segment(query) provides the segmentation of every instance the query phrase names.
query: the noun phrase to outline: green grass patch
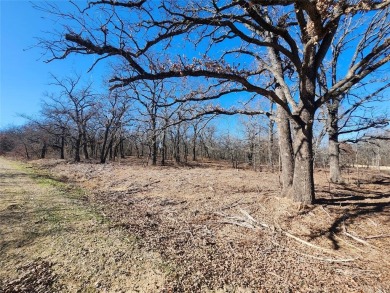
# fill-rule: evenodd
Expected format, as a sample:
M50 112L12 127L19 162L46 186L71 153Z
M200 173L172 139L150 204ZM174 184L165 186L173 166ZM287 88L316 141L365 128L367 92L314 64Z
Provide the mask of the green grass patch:
M110 223L110 221L98 211L96 207L86 204L86 200L88 199L86 191L80 187L69 183L62 182L61 178L57 178L47 171L25 163L19 162L12 162L16 168L27 173L29 177L39 184L40 186L45 187L53 188L54 192L52 194L54 200L63 198L63 199L71 201L71 205L66 204L67 208L63 209L61 203L59 207L57 203L53 203L53 206L46 206L42 207L37 211L40 216L40 220L59 227L64 223L80 222L93 220L100 224Z

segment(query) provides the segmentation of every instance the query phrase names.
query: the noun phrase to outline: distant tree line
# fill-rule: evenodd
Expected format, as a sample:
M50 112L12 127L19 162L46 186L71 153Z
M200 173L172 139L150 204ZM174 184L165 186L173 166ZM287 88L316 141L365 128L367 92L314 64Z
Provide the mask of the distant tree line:
M96 161L102 163L123 159L129 156L133 156L143 160L144 164L160 165L175 164L183 164L199 161L225 161L235 168L250 168L254 170L281 170L281 154L275 119L264 115L244 115L237 119L239 126L239 133L225 130L221 132L219 114L239 114L240 111L219 110L209 105L201 107L191 99L176 96L178 84L165 84L160 81L140 82L125 91L116 89L105 94L95 92L91 83L82 84L80 74L62 79L52 76L55 93L45 93L39 117L35 118L24 116L28 122L24 125L0 130L0 155L22 157L26 159L55 158L76 161ZM390 165L390 149L386 142L386 130L380 130L382 134L370 137L358 134L367 121L359 122L351 115L346 119L342 119L340 114L339 120L344 126L339 128L347 133L355 133L355 139L350 139L340 143L340 156L338 168L357 165ZM316 118L316 129L313 141L314 149L314 165L323 168L331 167L333 146L324 142L329 125L326 107ZM387 125L382 117L372 118L372 126L365 129L382 128ZM269 112L273 114L274 104L269 105Z

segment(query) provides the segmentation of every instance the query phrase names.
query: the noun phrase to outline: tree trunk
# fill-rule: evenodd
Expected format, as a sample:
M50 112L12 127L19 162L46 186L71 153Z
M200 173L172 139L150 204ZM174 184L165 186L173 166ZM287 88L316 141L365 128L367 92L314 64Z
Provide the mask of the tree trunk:
M25 150L26 159L29 160L30 158L30 157L27 146L28 145L24 144Z
M330 178L331 182L336 183L341 183L342 181L340 166L339 157L339 147L338 136L339 135L335 134L331 136L329 134L329 147L328 145L329 151L329 158Z
M249 153L247 154L248 162L249 166L253 167L253 163L254 153L255 144L254 142L255 138L254 137L250 138L249 151Z
M41 150L41 154L40 158L43 159L45 158L47 150L47 145L46 141L43 141L43 145Z
M75 160L76 162L80 162L81 158L80 160L80 156L81 140L81 135L79 135L76 140L75 145Z
M314 188L313 150L312 146L313 132L312 119L314 115L308 115L310 117L305 121L308 121L304 127L300 126L296 127L294 139L294 162L293 183L288 196L295 201L304 203L305 204L313 204L315 199Z
M181 162L180 145L180 128L178 127L176 132L175 145L175 155L174 155L176 163L180 163Z
M109 157L110 160L114 159L113 158L113 139L111 139L108 147Z
M102 146L100 154L100 163L103 164L106 162L106 158L107 156L106 151L108 139L109 129L109 127L106 127L104 134L104 137Z
M120 155L121 159L124 159L125 157L125 152L124 143L124 139L121 135L120 138Z
M85 159L89 160L88 146L88 142L86 126L87 125L83 124L82 129L83 146L83 150Z
M338 101L334 101L333 103L328 105L328 134L329 138L328 147L329 158L330 178L331 182L336 183L341 183L342 181L340 166L340 155L338 135L338 111L339 105Z
M292 185L293 181L294 171L294 156L292 142L290 123L289 119L285 110L278 105L277 108L277 124L279 139L279 149L282 169L281 172L282 196L285 196Z
M197 160L196 153L196 142L197 138L196 129L194 129L194 133L192 141L192 160L195 161Z
M60 159L64 159L65 157L64 153L65 147L65 139L64 135L61 135L61 140L60 155Z
M157 136L154 132L153 136L152 141L153 139L152 144L152 165L155 166L157 165L157 154L158 150L157 141Z
M164 129L163 134L162 142L161 157L162 155L161 161L161 165L165 166L166 156L166 129Z
M186 164L188 161L188 152L189 154L188 149L188 145L185 141L184 144L184 160Z
M268 134L268 164L271 171L272 172L274 172L273 152L274 146L274 131L273 133L274 125L274 121L270 119L269 121Z

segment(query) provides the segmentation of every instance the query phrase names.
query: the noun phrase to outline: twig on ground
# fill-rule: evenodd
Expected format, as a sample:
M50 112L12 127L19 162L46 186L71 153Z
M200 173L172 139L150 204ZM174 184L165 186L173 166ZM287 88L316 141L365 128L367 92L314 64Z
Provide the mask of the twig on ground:
M228 205L221 208L221 210L231 209L232 208L238 205L243 199L244 198L241 198Z
M344 230L344 234L349 237L355 240L356 241L368 246L374 246L370 244L366 241L345 231Z
M241 213L245 216L245 218L241 217L233 216L228 216L223 213L217 212L215 214L223 217L226 219L222 223L237 225L243 227L251 229L258 229L262 227L265 228L270 229L272 232L279 231L287 237L291 238L300 243L329 254L333 255L337 255L336 253L329 249L318 246L302 239L288 232L281 229L275 229L275 227L264 223L260 223L252 217L249 213L242 209L239 209ZM345 259L341 259L341 261L351 261L355 259L350 258ZM331 259L324 258L329 261ZM333 260L334 262L337 260Z
M246 211L240 208L239 210L248 220L254 224L258 224L263 227L268 228L269 228L269 225L265 224L266 223L261 223L256 220Z
M320 206L323 211L327 214L329 218L331 218L330 214L327 212L323 206Z
M358 242L371 247L376 248L375 246L360 238L348 232L347 231L345 224L343 222L343 231L344 235L345 235L353 239Z
M157 181L150 182L146 184L143 185L143 188L149 187L151 185L156 184L160 182L161 182L161 180L157 180Z
M333 237L336 238L344 243L349 246L355 249L360 251L361 252L365 252L364 250L352 244L345 240L340 237L339 237L335 234L333 234Z
M380 235L376 235L364 237L366 239L373 239L382 238L386 238L390 237L390 234L382 234Z
M336 254L332 251L326 248L321 247L306 241L286 231L282 231L282 233L286 236L295 240L298 242L299 242L313 248L330 254L334 255Z
M377 227L379 225L377 223L372 220L373 219L368 218L368 219L373 225Z

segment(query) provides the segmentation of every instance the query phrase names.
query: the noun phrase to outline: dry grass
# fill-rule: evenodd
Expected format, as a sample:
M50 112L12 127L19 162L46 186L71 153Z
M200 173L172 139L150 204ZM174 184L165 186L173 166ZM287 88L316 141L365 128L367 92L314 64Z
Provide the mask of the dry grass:
M164 280L164 268L158 253L139 251L136 239L118 227L114 228L86 203L81 189L71 188L42 174L29 171L19 164L13 163L0 158L0 182L1 186L0 205L0 292L133 292L137 290L144 292L154 292L163 286Z
M390 256L387 251L390 244L390 176L373 171L360 172L359 179L355 173L346 174L346 183L342 185L329 184L327 180L328 174L320 169L316 174L318 205L302 206L279 197L278 173L256 172L249 170L235 170L215 162L200 163L196 166L178 167L146 167L134 159L129 159L117 164L102 165L89 163L71 164L61 161L38 161L33 164L47 170L65 182L75 184L88 191L89 204L98 207L116 229L125 229L129 235L138 239L138 254L146 251L162 257L164 265L164 289L155 287L152 291L179 292L257 292L261 291L328 292L390 292ZM128 264L129 259L123 259L122 265ZM98 268L94 274L100 274Z

